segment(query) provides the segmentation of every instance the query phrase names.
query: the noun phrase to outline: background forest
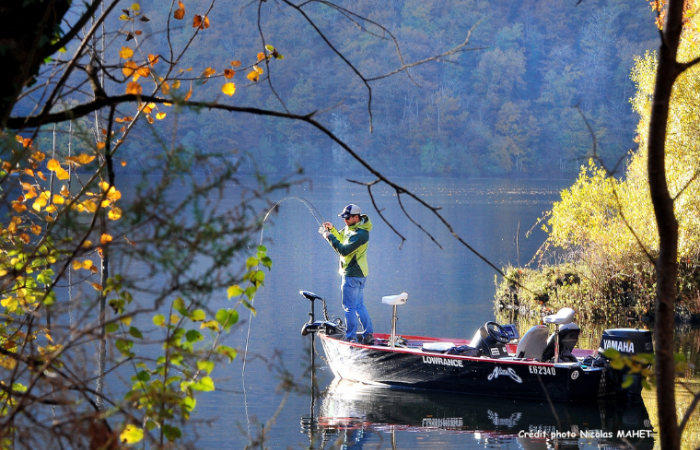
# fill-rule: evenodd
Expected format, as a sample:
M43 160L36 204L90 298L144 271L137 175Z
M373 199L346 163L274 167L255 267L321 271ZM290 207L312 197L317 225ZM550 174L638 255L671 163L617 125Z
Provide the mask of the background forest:
M637 118L628 102L635 92L630 76L635 57L658 45L653 13L645 0L588 0L585 8L575 7L567 0L529 0L514 2L410 0L377 2L362 0L352 2L353 11L385 26L398 39L406 65L460 44L476 23L468 48L476 50L455 61L418 66L403 74L372 81L373 134L369 132L368 90L311 28L301 29L295 15L281 9L275 17L263 17L264 38L285 56L275 62L271 76L274 88L291 112L305 114L318 109L318 119L378 169L387 175L563 177L575 177L591 148L591 138L576 104L595 130L601 156L611 166L633 147ZM361 171L360 166L316 131L305 132L272 118L234 119L227 113L213 111L183 118L176 125L178 140L188 151L218 149L233 161L243 158L243 170L275 174L288 173L302 166L307 174L342 174ZM393 42L366 34L357 23L318 3L308 13L330 40L368 79L391 72L401 65ZM239 25L256 19L256 8L234 9L219 5L208 15L213 26L206 30L208 43L218 43L186 54L181 64L193 67L192 78L211 67L229 67L229 62L244 57L235 50L255 47L259 34ZM276 107L279 103L272 92L247 80L242 72L233 78L238 88L233 104ZM143 122L125 145L124 160L145 165L159 149L152 147L149 124ZM221 95L220 83L211 79L207 85L198 87L192 101ZM144 43L155 54L167 52L166 34L157 32ZM156 2L147 7L152 23L163 23L167 16L167 5ZM184 43L189 29L185 27L170 32L174 43ZM193 11L207 7L201 2L188 2ZM144 36L150 36L149 23L144 23ZM365 22L368 31L381 34ZM184 96L188 81L180 87ZM48 134L42 147L50 145Z

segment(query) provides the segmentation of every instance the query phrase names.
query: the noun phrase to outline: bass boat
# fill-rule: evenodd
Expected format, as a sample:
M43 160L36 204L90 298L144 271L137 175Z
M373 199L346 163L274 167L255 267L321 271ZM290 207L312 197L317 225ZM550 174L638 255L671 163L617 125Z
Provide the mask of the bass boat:
M589 402L618 393L637 395L641 392L641 379L636 375L612 368L607 358L601 353L610 346L625 356L653 352L652 337L648 330L626 329L608 329L603 333L600 349L590 350L576 348L580 329L573 321L575 311L570 308L563 308L555 314L544 317L544 323L555 326L551 335L547 325L535 325L520 338L516 327L512 324L503 325L490 321L481 326L470 340L406 335L396 334L396 307L406 304L408 293L382 297L382 303L393 307L391 334L374 334L372 342L364 343L361 334L358 342L346 340L343 325L339 319L329 320L324 299L312 292L300 291L301 295L311 301L310 320L302 326L302 335L319 335L328 363L336 378L372 385L386 385L397 388L422 389L501 397L563 402ZM317 299L323 302L324 320L314 320L314 303Z

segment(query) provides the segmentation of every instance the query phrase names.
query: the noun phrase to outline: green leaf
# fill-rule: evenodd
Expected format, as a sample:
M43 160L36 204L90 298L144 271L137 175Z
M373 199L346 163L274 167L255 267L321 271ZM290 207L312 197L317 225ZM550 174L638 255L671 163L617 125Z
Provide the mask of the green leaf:
M129 333L132 337L140 339L143 339L143 336L139 329L136 328L132 326L129 330Z
M610 361L610 366L614 369L620 370L624 368L625 364L623 359L619 358L618 359L614 359Z
M259 261L258 258L250 256L246 261L246 267L249 268L250 268L257 265Z
M240 296L244 292L242 288L238 285L233 285L228 288L228 296L229 300L230 298Z
M216 352L220 354L229 358L229 362L233 361L237 355L237 351L234 349L230 347L224 345L220 345L216 350Z
M140 428L130 424L125 427L124 431L120 435L120 441L124 443L131 444L139 442L143 439L144 431Z
M266 45L265 48L269 51L271 52L274 51L274 47L271 45Z
M174 300L173 305L173 309L174 309L180 313L181 315L186 316L188 315L188 312L184 302L182 298L179 297Z
M684 363L687 361L686 356L684 353L678 353L674 354L674 359L676 363Z
M140 371L136 376L137 379L141 381L146 382L150 380L151 376L149 372L145 371Z
M257 290L258 289L254 286L248 286L244 292L246 296L250 299L252 299L254 296Z
M624 379L621 385L621 387L625 389L629 388L632 384L634 380L634 378L632 375L626 374L628 375L625 375Z
M270 270L272 267L272 259L267 256L265 256L261 258L261 263Z
M214 369L215 365L213 362L209 361L198 361L197 364L198 369L207 373L208 374L210 374L213 369Z
M182 399L181 403L184 409L185 409L189 411L195 410L194 409L196 405L196 399L193 397L189 397L189 396Z
M260 283L261 285L264 281L265 277L265 273L261 270L260 270L256 272L254 276L254 280Z
M166 322L165 316L161 314L159 314L153 317L153 323L157 326L165 326Z
M116 348L125 356L130 356L130 351L133 346L133 341L120 339L117 339L115 343Z
M190 318L193 322L204 321L206 318L206 314L204 310L200 309L196 309L190 314Z
M206 392L215 391L215 386L213 381L210 376L206 376L192 384L192 388L199 391Z
M171 426L166 424L164 425L163 426L163 431L166 438L171 442L179 438L181 438L182 434L180 429L177 427Z
M218 323L222 325L222 326L227 332L231 326L238 322L239 315L237 310L232 310L220 309L216 314L216 319Z
M204 339L202 335L199 331L195 330L188 330L186 334L186 338L188 342L195 342Z
M614 359L619 357L620 355L619 351L611 347L609 347L603 352L603 356L607 358L608 359Z

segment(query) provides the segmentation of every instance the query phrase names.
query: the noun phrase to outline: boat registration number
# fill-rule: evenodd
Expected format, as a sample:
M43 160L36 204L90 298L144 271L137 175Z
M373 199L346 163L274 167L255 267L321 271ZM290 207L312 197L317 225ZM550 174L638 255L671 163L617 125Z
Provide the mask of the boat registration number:
M531 374L546 375L552 375L552 376L556 375L556 372L554 367L544 366L535 366L531 365L527 367L529 367L529 371Z

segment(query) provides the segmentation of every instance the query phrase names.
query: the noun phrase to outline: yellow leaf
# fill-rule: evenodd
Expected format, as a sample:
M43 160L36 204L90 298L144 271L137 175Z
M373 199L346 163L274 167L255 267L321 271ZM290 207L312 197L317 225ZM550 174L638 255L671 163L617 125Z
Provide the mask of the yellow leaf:
M236 87L234 83L227 83L222 86L222 92L227 95L231 96L235 93Z
M125 161L121 161L121 165L124 166L128 165L127 164L127 162Z
M70 195L70 191L68 189L66 185L63 185L60 191L60 194L65 197L66 197Z
M100 240L102 244L106 244L107 243L112 242L113 239L111 235L107 234L102 234L101 238Z
M149 63L151 66L152 67L157 63L159 62L159 56L157 55L149 54L148 57Z
M40 225L35 224L30 227L30 230L33 234L38 235L40 234L42 230Z
M88 248L92 246L92 242L89 240L85 240L82 245L83 248Z
M40 151L35 151L31 156L32 159L38 162L40 162L44 160L45 159L45 155L44 153Z
M179 89L180 85L181 85L181 81L179 80L175 80L172 85L173 89Z
M200 326L200 329L208 328L214 331L218 331L219 329L219 325L216 320L209 320L211 321L207 321L203 322Z
M257 82L259 78L259 74L255 71L252 71L247 74L247 78L252 81L255 82Z
M51 171L55 171L61 169L61 167L59 161L55 159L50 159L47 164L47 168Z
M30 176L34 176L34 172L30 169L26 168L25 170L24 168L24 173Z
M73 260L72 265L72 269L77 271L78 270L82 268L81 262L77 260Z
M52 203L57 204L65 204L65 198L57 194L54 194Z
M81 265L82 268L85 269L89 270L93 265L93 264L92 260L86 259L88 260L83 261Z
M154 122L154 119L149 115L147 115L147 121L151 124L155 123Z
M264 70L260 67L256 65L254 65L253 68L258 74L263 74L264 72Z
M122 212L120 208L114 207L108 213L108 218L111 220L117 220L121 218L122 214Z
M131 9L134 11L139 11L140 9L140 5L138 3L134 3L131 5Z
M128 94L140 95L142 92L142 88L140 84L132 81L128 83L126 91L127 95Z
M156 114L156 118L159 120L161 120L165 118L166 117L166 113L164 112L159 112Z
M132 317L131 316L125 317L124 317L119 320L127 326L130 326L132 321Z
M97 205L91 200L87 200L81 203L84 209L91 213L94 213L97 209Z
M37 171L37 176L41 179L45 181L47 181L47 179L45 175L40 171Z
M50 205L45 208L45 212L49 213L53 213L57 211L57 207L54 205Z
M203 72L203 76L205 77L209 77L217 72L216 71L216 70L210 67L209 67Z
M132 57L133 55L133 51L131 48L127 47L122 47L121 51L119 53L120 57L124 59L127 59Z

